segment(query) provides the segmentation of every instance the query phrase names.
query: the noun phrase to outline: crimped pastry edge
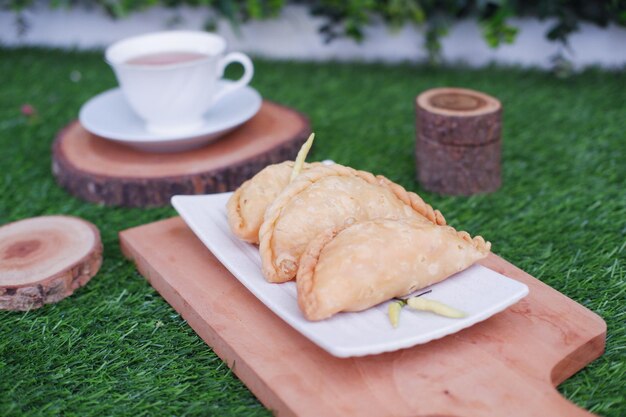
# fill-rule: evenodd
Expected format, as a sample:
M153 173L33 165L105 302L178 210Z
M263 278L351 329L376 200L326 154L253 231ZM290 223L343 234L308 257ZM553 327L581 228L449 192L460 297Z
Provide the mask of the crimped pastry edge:
M226 205L227 217L228 223L232 232L239 238L250 243L258 243L258 235L255 239L245 227L245 222L242 216L239 202L241 197L242 191L252 180L251 179L244 182L233 194L229 199Z
M242 194L245 190L261 172L271 167L285 164L288 166L293 167L294 161L287 160L276 164L272 164L265 167L250 179L244 182L234 193L229 199L226 206L228 223L232 232L239 238L253 244L259 244L259 239L257 228L251 229L241 214L241 210L240 201Z
M271 243L273 235L274 226L287 203L298 194L302 192L310 185L328 176L356 176L371 184L378 185L388 189L398 198L428 220L437 225L446 225L445 219L439 210L435 210L429 205L416 193L410 192L400 185L395 183L381 175L376 176L370 172L362 171L338 164L316 167L300 175L282 191L266 211L264 220L259 232L260 251L262 263L263 274L267 281L277 283L286 282L296 277L292 276L285 277L284 274L280 274L274 262L273 249Z
M309 244L300 259L300 263L296 277L297 293L297 299L299 307L307 320L317 321L328 317L316 316L315 312L317 308L318 301L314 294L315 276L315 268L319 260L322 251L330 241L331 241L342 231L353 225L342 226L332 229L327 229L316 236Z
M314 294L315 278L315 269L318 263L323 250L337 235L346 230L357 225L369 222L384 221L397 221L409 224L411 222L404 219L383 219L379 218L340 226L335 228L325 230L316 236L309 244L301 256L298 270L296 278L297 290L297 299L299 307L307 320L316 321L322 320L330 317L333 315L316 315L318 301ZM443 226L452 231L461 239L466 241L470 244L485 257L490 253L491 243L487 241L481 236L475 236L473 239L467 231L458 231L450 226Z

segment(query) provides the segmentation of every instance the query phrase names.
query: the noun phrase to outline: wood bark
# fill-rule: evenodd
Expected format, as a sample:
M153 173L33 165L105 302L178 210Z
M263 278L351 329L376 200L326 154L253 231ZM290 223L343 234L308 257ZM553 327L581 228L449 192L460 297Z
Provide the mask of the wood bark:
M417 125L416 152L417 178L426 189L443 194L458 195L468 195L495 191L501 184L500 162L501 146L501 118L502 108L500 102L494 98L476 91L456 88L440 88L426 91L418 96L416 100Z
M0 227L0 309L11 310L28 310L41 307L45 304L58 302L72 294L76 289L85 285L99 270L102 260L102 245L98 229L92 224L76 217L64 216L42 216L18 221Z
M267 165L294 158L297 152L310 133L311 129L307 118L294 110L277 104L265 101L257 115L241 127L203 148L178 153L164 154L145 153L91 134L76 121L61 131L53 145L53 158L52 169L58 183L74 195L87 201L117 206L143 207L168 205L172 196L179 194L199 194L232 191Z

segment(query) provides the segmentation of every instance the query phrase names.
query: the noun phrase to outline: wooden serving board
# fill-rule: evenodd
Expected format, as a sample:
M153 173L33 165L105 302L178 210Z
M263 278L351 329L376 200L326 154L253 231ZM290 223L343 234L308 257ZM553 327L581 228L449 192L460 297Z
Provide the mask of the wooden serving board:
M246 123L218 140L198 149L175 153L147 153L91 134L78 122L71 123L59 133L52 147L52 169L58 183L74 195L87 201L112 205L142 207L168 205L171 197L177 194L201 194L233 190L267 165L294 158L302 144L311 132L309 121L304 115L290 108L265 100L258 113Z
M120 232L121 247L126 256L134 260L139 270L146 278L220 357L226 362L263 404L279 416L494 416L552 416L591 416L559 395L555 386L601 355L605 347L606 325L597 315L495 255L490 255L482 264L529 286L530 294L517 304L484 322L445 338L404 350L372 356L343 359L333 357L301 335L272 313L234 278L196 237L180 218L173 218Z

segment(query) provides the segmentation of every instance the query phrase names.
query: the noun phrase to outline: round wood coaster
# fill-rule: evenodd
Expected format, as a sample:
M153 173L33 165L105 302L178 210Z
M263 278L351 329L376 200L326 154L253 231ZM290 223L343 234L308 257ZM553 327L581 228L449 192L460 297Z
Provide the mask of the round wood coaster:
M18 221L0 227L0 309L11 310L27 310L40 307L48 303L55 303L70 295L78 288L84 285L97 273L102 261L102 246L98 229L92 224L76 217L64 216L42 216Z
M198 194L229 191L236 188L267 165L294 158L297 152L310 133L310 125L307 118L295 110L273 103L264 101L259 113L242 126L219 140L202 148L183 152L166 154L146 153L96 136L88 132L76 121L61 131L53 145L53 171L59 183L74 195L87 201L106 204L139 207L167 205L174 194Z
M472 90L456 88L439 88L429 90L419 95L416 100L417 112L416 162L418 179L426 189L443 194L456 195L467 195L494 191L501 186L500 160L501 146L501 120L502 106L498 100L485 94Z

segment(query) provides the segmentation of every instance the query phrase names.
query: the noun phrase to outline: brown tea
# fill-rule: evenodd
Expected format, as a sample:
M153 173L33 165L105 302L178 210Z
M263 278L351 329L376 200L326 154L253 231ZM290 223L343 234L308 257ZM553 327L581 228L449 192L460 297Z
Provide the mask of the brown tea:
M199 53L182 51L172 51L168 52L163 52L147 54L134 57L126 61L127 64L134 65L148 65L152 66L169 65L191 62L203 59L207 57L207 55Z

